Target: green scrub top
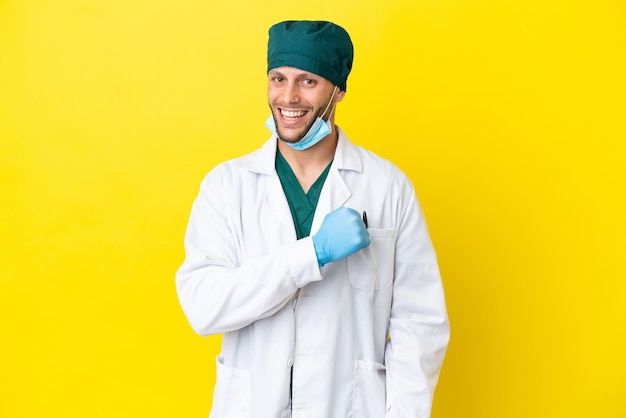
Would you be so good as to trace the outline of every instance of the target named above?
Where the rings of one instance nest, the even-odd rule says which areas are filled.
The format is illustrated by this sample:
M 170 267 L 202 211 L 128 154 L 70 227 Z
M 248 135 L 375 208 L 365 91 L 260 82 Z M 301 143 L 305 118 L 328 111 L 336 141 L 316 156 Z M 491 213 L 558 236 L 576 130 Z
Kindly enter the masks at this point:
M 275 167 L 280 180 L 288 202 L 294 223 L 298 239 L 309 236 L 316 208 L 322 188 L 331 166 L 332 160 L 311 187 L 306 194 L 301 187 L 293 171 L 278 149 L 276 155 Z

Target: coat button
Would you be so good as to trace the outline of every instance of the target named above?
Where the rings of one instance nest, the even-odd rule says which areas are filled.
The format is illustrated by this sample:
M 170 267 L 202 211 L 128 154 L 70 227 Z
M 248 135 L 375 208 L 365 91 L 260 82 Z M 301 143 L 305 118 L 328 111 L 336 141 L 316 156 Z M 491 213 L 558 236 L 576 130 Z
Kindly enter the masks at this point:
M 294 361 L 293 357 L 290 357 L 288 360 L 288 367 L 292 367 L 294 363 Z

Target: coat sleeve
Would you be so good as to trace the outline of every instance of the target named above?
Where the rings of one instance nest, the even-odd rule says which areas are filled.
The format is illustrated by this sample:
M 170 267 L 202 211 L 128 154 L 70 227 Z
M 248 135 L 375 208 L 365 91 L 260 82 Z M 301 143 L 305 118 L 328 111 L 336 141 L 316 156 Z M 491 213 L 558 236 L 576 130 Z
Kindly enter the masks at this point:
M 431 416 L 433 395 L 449 340 L 450 332 L 442 284 L 435 253 L 428 232 L 422 211 L 415 197 L 414 189 L 408 182 L 402 193 L 405 209 L 401 221 L 396 250 L 393 296 L 389 327 L 389 337 L 385 353 L 385 360 L 387 372 L 387 418 L 405 417 L 426 418 Z
M 235 231 L 234 220 L 240 216 L 237 208 L 228 207 L 224 197 L 233 191 L 231 185 L 225 185 L 223 177 L 218 170 L 213 170 L 202 182 L 199 194 L 193 204 L 185 236 L 185 260 L 176 274 L 176 288 L 180 304 L 192 328 L 200 335 L 208 335 L 238 330 L 257 320 L 271 316 L 288 303 L 298 289 L 312 281 L 322 280 L 312 241 L 309 237 L 287 244 L 264 255 L 250 259 L 240 260 L 237 242 L 242 239 Z

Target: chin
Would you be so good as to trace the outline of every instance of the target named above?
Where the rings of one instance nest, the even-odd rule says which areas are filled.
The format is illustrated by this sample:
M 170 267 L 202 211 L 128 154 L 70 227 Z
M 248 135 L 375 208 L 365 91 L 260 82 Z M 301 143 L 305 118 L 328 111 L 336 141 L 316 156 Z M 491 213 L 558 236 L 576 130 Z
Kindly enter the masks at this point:
M 293 144 L 297 143 L 302 140 L 303 136 L 304 135 L 292 135 L 286 136 L 278 132 L 279 136 L 280 139 L 284 142 Z

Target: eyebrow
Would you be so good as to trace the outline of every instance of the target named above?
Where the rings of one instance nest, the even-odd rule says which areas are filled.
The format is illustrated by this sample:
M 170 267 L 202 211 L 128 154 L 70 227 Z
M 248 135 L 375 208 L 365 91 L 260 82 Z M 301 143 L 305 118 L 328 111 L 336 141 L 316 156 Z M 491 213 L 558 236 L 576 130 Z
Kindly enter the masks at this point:
M 302 71 L 302 72 L 295 74 L 295 78 L 316 78 L 320 77 L 315 74 L 310 72 Z M 284 74 L 278 70 L 274 69 L 273 69 L 268 72 L 268 75 L 278 76 L 282 76 L 285 77 L 285 74 Z

